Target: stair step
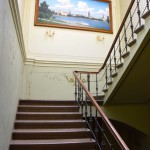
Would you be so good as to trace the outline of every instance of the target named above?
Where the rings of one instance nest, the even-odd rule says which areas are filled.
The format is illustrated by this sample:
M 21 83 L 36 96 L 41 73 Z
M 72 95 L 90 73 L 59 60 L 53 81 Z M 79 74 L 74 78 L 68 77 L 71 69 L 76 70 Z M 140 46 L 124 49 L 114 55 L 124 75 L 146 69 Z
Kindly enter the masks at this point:
M 120 63 L 116 65 L 117 70 L 118 69 L 122 67 L 123 65 L 123 63 Z
M 45 100 L 47 101 L 37 100 L 20 100 L 19 103 L 18 111 L 16 115 L 16 120 L 14 125 L 14 129 L 12 135 L 12 140 L 10 144 L 9 150 L 51 150 L 49 149 L 56 150 L 65 150 L 69 148 L 73 150 L 94 150 L 96 145 L 96 141 L 91 138 L 91 131 L 86 128 L 86 123 L 79 111 L 76 101 L 57 101 L 51 100 L 53 101 Z
M 91 133 L 89 129 L 82 128 L 78 128 L 76 129 L 56 129 L 58 130 L 54 129 L 24 129 L 14 130 L 13 132 L 12 139 L 15 140 L 24 140 L 45 139 L 67 139 L 84 138 L 88 138 L 90 137 L 90 133 Z
M 108 92 L 108 88 L 106 89 L 101 90 L 105 93 L 106 92 Z
M 136 43 L 136 39 L 133 40 L 127 44 L 130 48 L 131 47 Z
M 104 99 L 105 95 L 102 95 L 98 96 L 93 96 L 96 101 L 99 105 L 102 105 L 104 101 L 103 102 L 103 97 Z
M 66 101 L 62 100 L 20 100 L 19 103 L 19 105 L 47 105 L 45 106 L 52 105 L 50 106 L 54 105 L 58 105 L 57 106 L 61 105 L 65 106 L 63 105 L 72 105 L 77 106 L 77 103 L 73 100 L 64 100 Z
M 94 96 L 94 99 L 97 100 L 102 100 L 103 102 L 103 97 L 104 99 L 105 95 L 97 95 L 99 96 Z
M 137 29 L 133 32 L 137 34 L 144 29 L 144 25 L 141 25 L 141 26 L 137 28 Z
M 34 120 L 43 120 L 58 119 L 63 119 L 61 120 L 66 119 L 82 119 L 81 113 L 80 115 L 78 112 L 56 112 L 58 113 L 52 112 L 47 113 L 43 112 L 42 113 L 40 112 L 41 113 L 37 112 L 18 112 L 16 116 L 16 119 L 21 120 L 31 120 L 29 119 Z
M 54 129 L 58 128 L 56 129 L 69 128 L 85 128 L 86 124 L 85 125 L 85 121 L 80 119 L 81 120 L 16 120 L 15 123 L 15 129 Z
M 112 79 L 113 78 L 117 76 L 118 74 L 119 73 L 115 72 L 111 74 Z
M 107 85 L 112 85 L 112 83 L 114 82 L 111 81 L 107 82 Z
M 122 55 L 123 60 L 124 59 L 129 56 L 130 52 L 128 51 Z
M 87 138 L 83 139 L 65 139 L 49 140 L 15 140 L 11 141 L 9 150 L 51 150 L 49 149 L 56 150 L 64 150 L 68 149 L 75 150 L 94 150 L 95 148 L 95 140 Z
M 149 10 L 141 17 L 144 19 L 146 19 L 149 15 L 150 17 L 150 10 Z
M 33 105 L 35 106 L 31 105 L 20 105 L 18 108 L 18 112 L 70 112 L 74 111 L 72 112 L 77 112 L 79 111 L 78 106 L 45 106 L 35 105 L 37 106 Z

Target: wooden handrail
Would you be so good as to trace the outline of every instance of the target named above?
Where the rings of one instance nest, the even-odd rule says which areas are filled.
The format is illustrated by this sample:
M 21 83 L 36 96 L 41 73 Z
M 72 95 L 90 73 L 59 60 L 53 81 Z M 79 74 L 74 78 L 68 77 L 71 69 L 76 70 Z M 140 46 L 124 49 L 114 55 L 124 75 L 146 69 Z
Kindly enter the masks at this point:
M 105 123 L 106 125 L 109 129 L 112 134 L 117 142 L 120 146 L 122 150 L 129 150 L 128 146 L 127 146 L 119 134 L 114 127 L 105 114 L 96 101 L 85 86 L 79 78 L 78 79 L 77 72 L 74 71 L 73 73 L 75 77 L 83 88 L 86 93 L 88 97 L 91 101 L 94 106 L 95 106 L 97 111 L 100 113 L 101 117 Z
M 105 114 L 94 98 L 85 86 L 81 80 L 81 79 L 78 78 L 77 73 L 88 74 L 97 74 L 101 72 L 105 67 L 107 63 L 108 59 L 109 59 L 112 52 L 116 43 L 121 32 L 124 26 L 127 19 L 135 1 L 136 0 L 132 0 L 130 4 L 123 20 L 117 33 L 110 49 L 104 62 L 102 66 L 97 72 L 81 71 L 74 71 L 73 73 L 76 79 L 80 84 L 84 90 L 90 100 L 95 107 L 97 111 L 98 111 L 101 116 L 102 120 L 103 120 L 113 136 L 114 136 L 115 139 L 121 148 L 123 150 L 129 150 L 128 146 L 126 144 L 121 137 L 114 127 Z
M 128 16 L 135 1 L 136 0 L 132 0 L 128 8 L 124 18 L 116 35 L 111 47 L 109 51 L 103 64 L 101 68 L 96 72 L 81 71 L 74 71 L 76 72 L 84 74 L 97 74 L 101 72 L 104 68 L 105 67 L 110 56 L 116 43 L 119 36 L 122 30 Z

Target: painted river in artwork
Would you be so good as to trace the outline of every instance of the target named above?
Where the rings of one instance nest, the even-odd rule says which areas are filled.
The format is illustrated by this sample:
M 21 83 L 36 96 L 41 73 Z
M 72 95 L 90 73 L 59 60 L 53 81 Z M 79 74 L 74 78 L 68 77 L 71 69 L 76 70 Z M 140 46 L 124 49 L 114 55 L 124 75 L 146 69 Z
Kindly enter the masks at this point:
M 65 21 L 67 25 L 76 25 L 90 27 L 94 28 L 98 28 L 108 30 L 110 30 L 110 26 L 107 22 L 103 21 L 95 20 L 84 18 L 71 17 L 65 16 L 56 15 L 54 16 L 56 20 L 58 20 Z
M 85 18 L 73 17 L 69 16 L 71 17 L 66 16 L 54 15 L 53 16 L 53 21 L 49 21 L 51 22 L 59 24 L 69 25 L 72 26 L 86 27 L 93 28 L 102 29 L 106 30 L 110 30 L 110 24 L 108 22 L 104 21 L 97 20 Z M 59 23 L 59 21 L 63 21 L 61 22 Z

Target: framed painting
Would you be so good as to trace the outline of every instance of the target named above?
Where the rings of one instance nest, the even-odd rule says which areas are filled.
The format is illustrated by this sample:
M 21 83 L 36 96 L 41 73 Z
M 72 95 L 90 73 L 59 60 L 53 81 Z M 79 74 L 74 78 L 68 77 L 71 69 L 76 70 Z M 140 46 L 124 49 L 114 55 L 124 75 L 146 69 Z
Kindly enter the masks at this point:
M 109 0 L 59 0 L 36 0 L 35 15 L 35 23 L 34 21 L 35 26 L 40 26 L 53 27 L 64 28 L 82 30 L 98 32 L 111 33 L 113 33 L 112 20 L 112 8 L 111 1 Z

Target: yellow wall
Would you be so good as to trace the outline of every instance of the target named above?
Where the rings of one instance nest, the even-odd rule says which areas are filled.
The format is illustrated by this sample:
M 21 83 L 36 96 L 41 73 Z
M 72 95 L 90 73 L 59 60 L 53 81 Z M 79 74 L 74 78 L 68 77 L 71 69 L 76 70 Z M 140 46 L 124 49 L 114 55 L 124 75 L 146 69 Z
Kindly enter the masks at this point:
M 146 134 L 150 135 L 150 105 L 142 104 L 137 105 L 133 104 L 135 105 L 115 105 L 103 106 L 102 108 L 108 117 L 115 120 L 125 123 L 145 133 Z

